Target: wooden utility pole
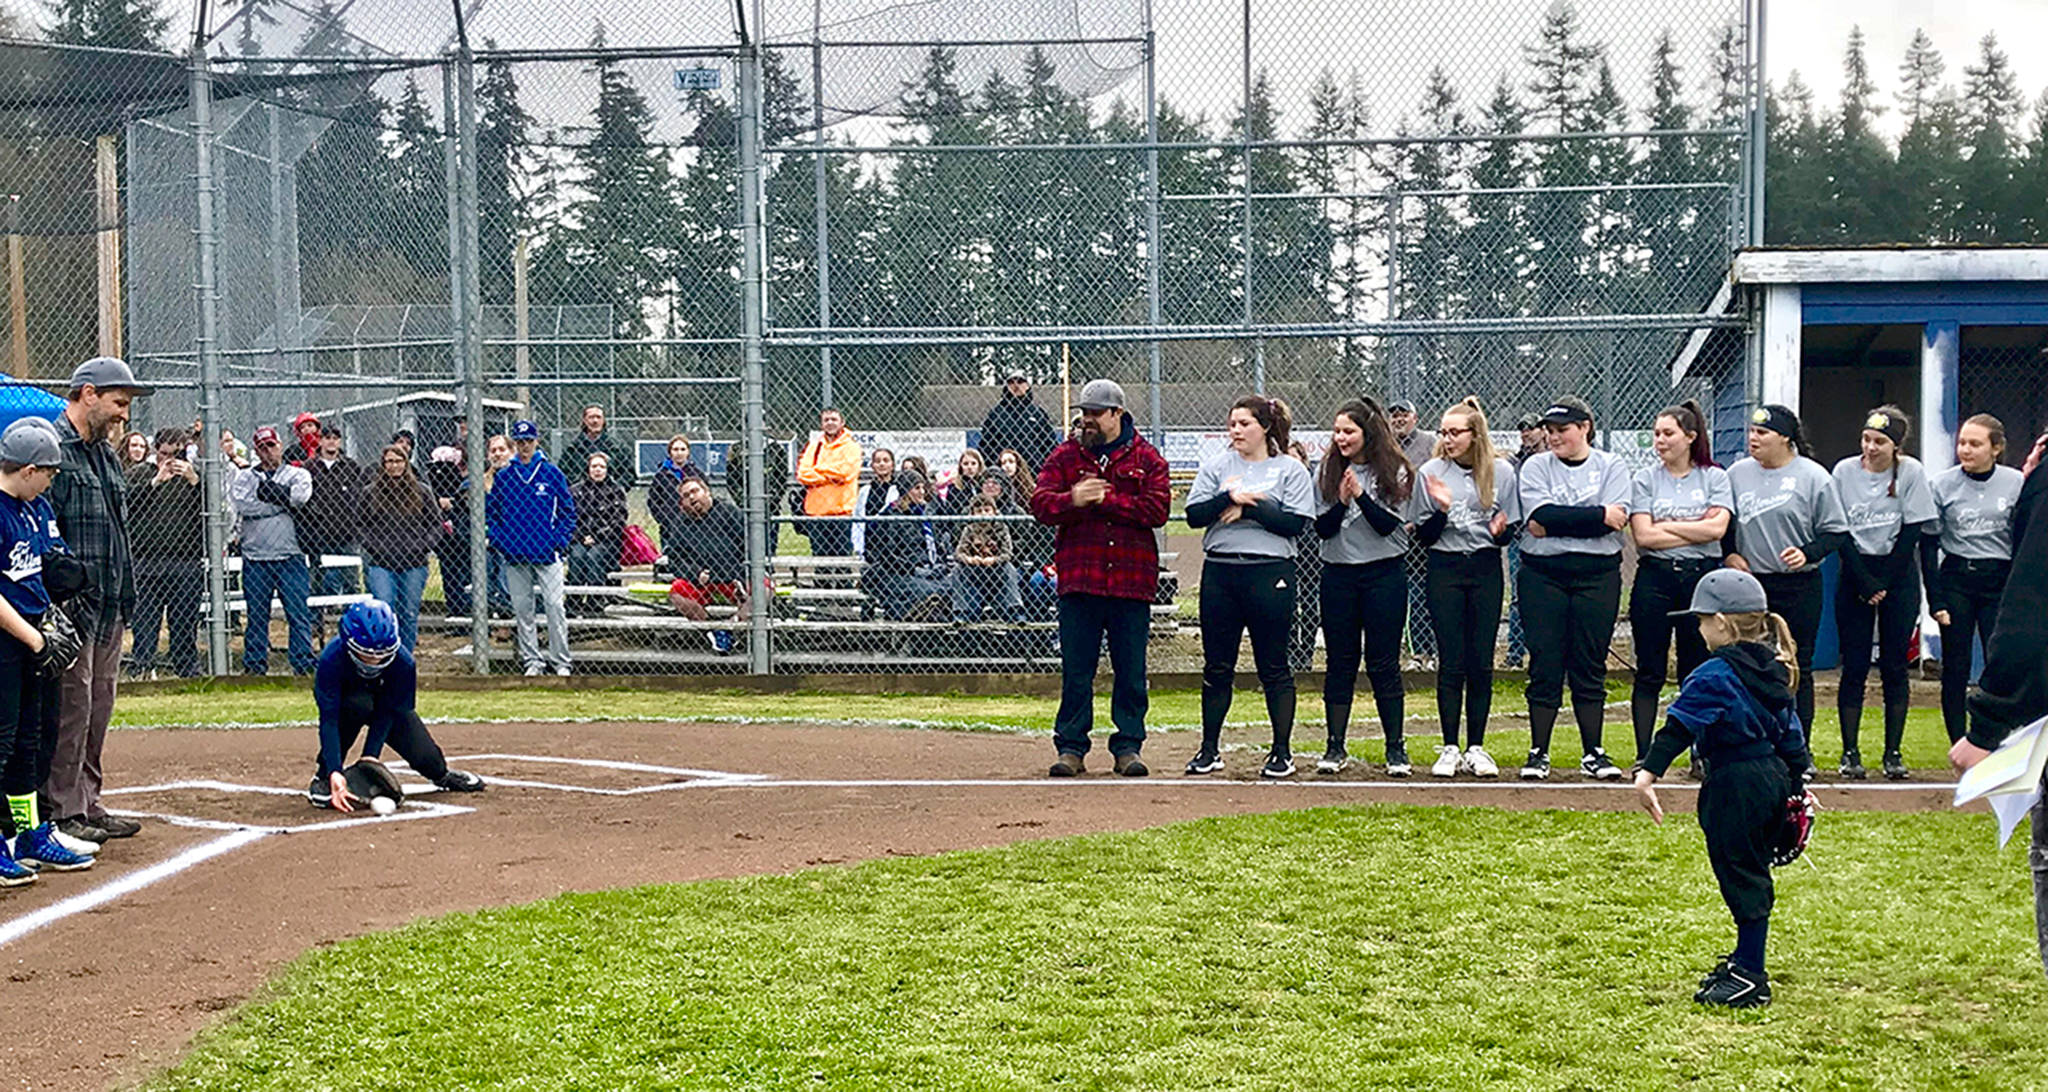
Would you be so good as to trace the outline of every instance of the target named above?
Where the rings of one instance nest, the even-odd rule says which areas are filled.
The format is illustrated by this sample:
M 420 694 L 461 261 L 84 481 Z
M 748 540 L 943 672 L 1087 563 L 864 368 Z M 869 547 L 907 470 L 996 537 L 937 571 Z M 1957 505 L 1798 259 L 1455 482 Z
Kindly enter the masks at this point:
M 5 195 L 6 256 L 9 298 L 10 342 L 9 373 L 16 379 L 26 379 L 30 372 L 27 337 L 25 279 L 23 244 L 20 228 L 20 195 Z
M 122 265 L 119 184 L 114 135 L 101 135 L 96 140 L 95 157 L 98 318 L 98 352 L 100 356 L 122 357 L 123 319 L 121 304 Z

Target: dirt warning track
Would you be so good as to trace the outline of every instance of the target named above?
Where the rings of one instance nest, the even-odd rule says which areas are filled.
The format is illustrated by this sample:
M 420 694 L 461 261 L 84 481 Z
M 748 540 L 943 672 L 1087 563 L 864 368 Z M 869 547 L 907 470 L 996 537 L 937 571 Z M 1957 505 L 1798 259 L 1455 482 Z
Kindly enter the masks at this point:
M 1233 752 L 1229 777 L 1185 780 L 1178 771 L 1192 738 L 1160 737 L 1147 749 L 1156 771 L 1148 780 L 1111 778 L 1099 747 L 1085 779 L 1044 780 L 1052 749 L 1045 738 L 873 728 L 638 724 L 436 726 L 434 732 L 453 761 L 492 783 L 482 795 L 417 791 L 395 816 L 339 815 L 304 802 L 314 743 L 309 729 L 115 732 L 106 746 L 113 809 L 146 817 L 142 836 L 108 844 L 97 867 L 0 893 L 0 962 L 8 979 L 0 1012 L 0 1087 L 94 1089 L 132 1084 L 174 1060 L 195 1032 L 250 995 L 283 965 L 309 949 L 444 913 L 527 902 L 561 893 L 752 874 L 1093 832 L 1135 829 L 1193 818 L 1344 803 L 1384 802 L 1610 810 L 1635 807 L 1626 787 L 1586 783 L 1561 770 L 1552 783 L 1385 781 L 1363 772 L 1261 784 L 1253 755 Z M 1820 789 L 1825 807 L 1906 810 L 1946 808 L 1950 790 L 1935 782 Z M 1685 811 L 1693 801 L 1683 782 L 1668 782 L 1667 807 Z

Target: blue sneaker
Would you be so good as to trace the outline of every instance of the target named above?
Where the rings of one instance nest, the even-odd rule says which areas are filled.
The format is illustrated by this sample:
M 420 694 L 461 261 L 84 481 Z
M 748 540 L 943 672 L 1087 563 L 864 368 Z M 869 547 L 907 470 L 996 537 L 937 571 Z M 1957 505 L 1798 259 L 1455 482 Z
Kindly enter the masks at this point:
M 733 646 L 733 636 L 730 631 L 722 630 L 710 632 L 709 639 L 714 652 L 722 655 L 731 653 Z
M 22 865 L 39 870 L 46 869 L 53 871 L 76 871 L 91 868 L 95 858 L 71 851 L 58 842 L 54 822 L 46 822 L 16 837 L 12 848 L 15 860 Z
M 38 876 L 36 871 L 15 861 L 10 850 L 8 839 L 0 838 L 0 887 L 24 886 L 34 882 Z

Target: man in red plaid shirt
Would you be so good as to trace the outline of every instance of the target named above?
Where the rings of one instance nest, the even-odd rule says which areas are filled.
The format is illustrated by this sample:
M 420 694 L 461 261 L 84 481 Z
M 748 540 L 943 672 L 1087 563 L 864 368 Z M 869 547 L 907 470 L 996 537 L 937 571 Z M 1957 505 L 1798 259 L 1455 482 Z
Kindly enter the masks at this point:
M 1162 455 L 1137 433 L 1120 386 L 1107 378 L 1089 381 L 1081 390 L 1079 434 L 1055 448 L 1040 471 L 1031 501 L 1034 518 L 1056 528 L 1055 561 L 1063 687 L 1053 733 L 1058 754 L 1050 776 L 1070 777 L 1082 774 L 1093 722 L 1093 683 L 1106 634 L 1113 674 L 1111 718 L 1116 730 L 1108 742 L 1117 775 L 1139 777 L 1149 772 L 1140 758 L 1147 709 L 1146 652 L 1151 607 L 1157 588 L 1159 560 L 1155 531 L 1166 523 L 1170 508 L 1169 467 Z

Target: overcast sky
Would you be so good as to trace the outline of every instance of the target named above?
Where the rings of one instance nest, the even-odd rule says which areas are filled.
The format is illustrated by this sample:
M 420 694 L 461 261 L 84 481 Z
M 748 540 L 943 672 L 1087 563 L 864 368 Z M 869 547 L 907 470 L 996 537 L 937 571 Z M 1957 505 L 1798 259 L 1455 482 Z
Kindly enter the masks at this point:
M 1944 55 L 1948 78 L 1960 88 L 1965 78 L 1964 67 L 1975 62 L 1980 38 L 1993 31 L 2018 75 L 2023 92 L 2031 103 L 2048 87 L 2048 60 L 2038 46 L 2048 38 L 2048 0 L 1776 0 L 1768 9 L 1766 61 L 1772 83 L 1780 85 L 1795 68 L 1824 105 L 1837 102 L 1842 82 L 1842 53 L 1851 27 L 1860 25 L 1866 35 L 1873 74 L 1888 97 L 1897 90 L 1899 65 L 1915 29 L 1924 28 Z

